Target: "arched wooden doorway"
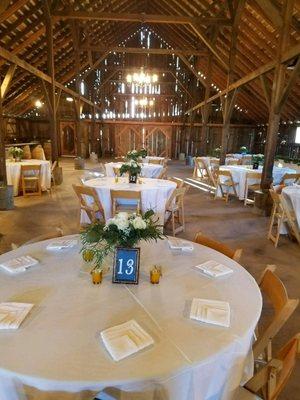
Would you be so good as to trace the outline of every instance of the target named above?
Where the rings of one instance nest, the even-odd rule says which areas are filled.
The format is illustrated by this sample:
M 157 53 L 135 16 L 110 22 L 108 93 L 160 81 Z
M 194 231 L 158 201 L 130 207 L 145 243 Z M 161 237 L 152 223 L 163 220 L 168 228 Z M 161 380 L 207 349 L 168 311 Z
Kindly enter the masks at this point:
M 75 122 L 71 122 L 67 121 L 69 122 L 60 122 L 60 133 L 61 155 L 64 156 L 75 156 L 76 154 L 76 145 L 77 147 L 76 138 L 76 127 Z

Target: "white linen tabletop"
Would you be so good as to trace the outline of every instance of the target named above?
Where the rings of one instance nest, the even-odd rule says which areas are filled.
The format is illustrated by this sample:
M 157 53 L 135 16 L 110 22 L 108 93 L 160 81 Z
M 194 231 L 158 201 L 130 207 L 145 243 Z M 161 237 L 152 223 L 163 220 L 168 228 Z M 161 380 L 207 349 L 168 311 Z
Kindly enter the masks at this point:
M 167 240 L 150 243 L 141 243 L 140 281 L 138 285 L 111 284 L 111 273 L 105 274 L 101 285 L 92 285 L 90 274 L 84 272 L 82 257 L 79 253 L 80 245 L 61 253 L 46 251 L 52 239 L 22 247 L 0 256 L 0 263 L 27 253 L 41 260 L 40 264 L 21 275 L 12 276 L 0 270 L 0 302 L 14 301 L 31 303 L 35 305 L 30 314 L 16 332 L 0 332 L 0 388 L 1 400 L 18 400 L 33 387 L 38 390 L 48 391 L 49 398 L 65 399 L 65 397 L 53 397 L 54 391 L 63 391 L 70 394 L 69 400 L 84 390 L 110 392 L 111 387 L 120 394 L 115 399 L 128 400 L 212 400 L 229 400 L 242 379 L 249 357 L 253 333 L 261 312 L 262 303 L 260 291 L 253 277 L 236 262 L 209 248 L 196 244 L 192 253 L 175 253 L 170 250 Z M 112 360 L 100 339 L 100 331 L 124 323 L 132 318 L 153 338 L 154 345 L 118 362 Z M 189 318 L 192 298 L 229 302 L 231 313 L 230 327 L 226 328 L 209 324 L 202 324 Z M 212 259 L 231 268 L 233 272 L 230 276 L 217 279 L 212 279 L 195 270 L 194 266 Z M 149 271 L 153 264 L 160 264 L 164 274 L 159 285 L 151 285 L 149 281 Z M 35 399 L 47 399 L 47 393 L 43 396 Z M 113 263 L 110 257 L 106 265 Z
M 120 177 L 118 183 L 116 183 L 114 178 L 108 177 L 104 178 L 99 178 L 86 181 L 85 185 L 95 188 L 103 206 L 106 220 L 112 217 L 112 212 L 111 197 L 110 190 L 124 190 L 141 191 L 141 210 L 143 213 L 152 208 L 159 219 L 162 225 L 164 221 L 165 206 L 168 199 L 176 187 L 176 183 L 171 181 L 158 179 L 145 178 L 141 178 L 142 184 L 137 183 L 133 184 L 128 184 L 128 177 Z M 87 215 L 85 213 L 81 215 L 81 222 L 89 222 Z
M 163 165 L 158 164 L 144 163 L 146 164 L 141 164 L 141 176 L 147 178 L 156 178 L 160 173 L 163 168 Z M 109 177 L 113 177 L 115 176 L 113 168 L 119 168 L 121 167 L 123 163 L 121 162 L 113 163 L 115 162 L 105 163 L 106 175 Z
M 232 175 L 233 181 L 238 183 L 236 189 L 239 199 L 242 200 L 244 199 L 245 195 L 246 177 L 247 173 L 258 173 L 262 174 L 262 166 L 258 167 L 260 168 L 256 170 L 252 170 L 252 166 L 242 165 L 224 165 L 219 168 L 222 170 L 230 170 Z M 282 168 L 275 166 L 273 168 L 273 182 L 275 186 L 280 183 L 283 177 L 287 173 L 295 173 L 296 171 L 289 168 Z M 249 184 L 259 183 L 261 180 L 253 180 L 255 179 L 249 181 Z M 220 190 L 218 187 L 218 196 L 220 196 Z
M 300 227 L 300 185 L 295 185 L 291 186 L 288 186 L 284 188 L 283 188 L 282 192 L 289 202 L 289 204 L 291 204 L 296 216 L 296 217 L 299 229 Z
M 50 188 L 51 184 L 51 166 L 49 161 L 43 160 L 30 159 L 28 160 L 23 160 L 19 162 L 12 162 L 7 159 L 6 163 L 7 183 L 14 186 L 14 196 L 18 195 L 20 181 L 21 171 L 21 165 L 41 165 L 41 187 L 43 192 Z

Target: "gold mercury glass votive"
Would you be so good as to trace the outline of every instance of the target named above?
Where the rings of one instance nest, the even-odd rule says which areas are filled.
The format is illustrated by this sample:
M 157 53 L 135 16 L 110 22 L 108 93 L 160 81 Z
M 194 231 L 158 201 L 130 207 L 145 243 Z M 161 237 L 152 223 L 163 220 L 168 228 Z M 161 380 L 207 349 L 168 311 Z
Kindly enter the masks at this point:
M 115 183 L 118 183 L 119 182 L 119 178 L 116 174 L 115 179 Z
M 150 269 L 150 282 L 153 284 L 159 284 L 160 276 L 161 276 L 161 272 L 158 268 L 154 267 L 151 271 Z
M 94 269 L 91 271 L 92 279 L 93 284 L 100 284 L 102 281 L 102 270 L 98 269 Z

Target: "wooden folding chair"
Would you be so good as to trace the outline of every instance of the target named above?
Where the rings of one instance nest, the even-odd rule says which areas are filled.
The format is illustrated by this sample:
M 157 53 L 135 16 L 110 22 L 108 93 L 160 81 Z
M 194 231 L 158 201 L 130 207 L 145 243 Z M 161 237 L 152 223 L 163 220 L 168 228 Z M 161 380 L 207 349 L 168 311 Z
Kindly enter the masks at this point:
M 166 216 L 166 221 L 164 225 L 165 227 L 171 219 L 172 231 L 173 236 L 180 232 L 184 232 L 185 230 L 184 202 L 184 198 L 186 191 L 186 187 L 175 189 L 168 200 L 166 204 L 165 212 Z M 176 221 L 179 224 L 176 228 Z
M 72 185 L 75 192 L 79 200 L 80 206 L 80 212 L 85 212 L 90 220 L 91 223 L 102 220 L 105 221 L 105 216 L 103 207 L 95 189 L 91 187 L 86 186 Z
M 230 247 L 225 244 L 215 240 L 202 234 L 202 232 L 197 232 L 194 238 L 194 242 L 205 246 L 213 249 L 217 251 L 238 262 L 240 260 L 242 253 L 242 249 L 231 249 Z
M 292 234 L 300 245 L 300 233 L 298 228 L 295 214 L 290 208 L 283 194 L 279 194 L 275 189 L 269 189 L 269 191 L 273 201 L 273 206 L 271 214 L 270 223 L 268 233 L 268 238 L 273 242 L 275 247 L 277 247 L 279 241 L 282 225 L 286 224 Z
M 56 229 L 55 231 L 40 235 L 31 239 L 28 241 L 20 245 L 16 245 L 15 243 L 11 243 L 11 247 L 13 251 L 14 250 L 18 248 L 23 246 L 41 241 L 64 236 L 63 235 L 63 231 L 61 227 L 56 227 Z
M 254 375 L 244 386 L 239 388 L 233 400 L 276 400 L 286 385 L 296 364 L 296 358 L 300 353 L 300 334 L 297 334 L 281 348 L 277 355 Z M 260 394 L 260 397 L 256 396 Z
M 241 164 L 244 165 L 251 165 L 252 161 L 252 155 L 245 155 L 241 160 Z
M 218 175 L 215 193 L 215 200 L 218 196 L 217 195 L 218 187 L 220 187 L 221 192 L 223 199 L 225 196 L 225 201 L 228 202 L 230 194 L 232 196 L 238 197 L 236 189 L 236 187 L 238 184 L 238 182 L 234 182 L 232 176 L 231 171 L 227 170 L 224 170 L 220 169 L 217 175 Z M 223 189 L 227 189 L 225 191 L 225 193 Z
M 157 179 L 167 179 L 167 167 L 166 167 L 162 168 L 162 169 L 157 177 Z
M 163 165 L 164 160 L 156 159 L 151 159 L 149 162 L 149 163 L 154 164 L 156 164 Z
M 244 205 L 250 204 L 254 204 L 254 200 L 248 198 L 249 191 L 251 191 L 253 192 L 257 190 L 260 190 L 261 186 L 260 183 L 261 177 L 261 173 L 257 172 L 247 172 L 246 176 L 246 180 L 244 196 Z M 259 180 L 259 183 L 250 183 L 248 182 L 252 180 Z
M 177 187 L 177 188 L 181 188 L 186 185 L 185 184 L 185 183 L 183 179 L 181 179 L 174 177 L 169 177 L 168 180 L 169 180 L 176 183 Z
M 285 185 L 289 184 L 290 185 L 300 183 L 300 173 L 285 173 L 283 177 L 280 183 L 280 184 Z
M 21 181 L 23 196 L 40 195 L 41 195 L 42 191 L 41 190 L 41 165 L 21 165 Z
M 238 165 L 240 164 L 240 160 L 238 159 L 228 159 L 227 161 L 227 165 Z
M 57 165 L 57 161 L 55 161 L 52 163 L 51 170 L 51 179 L 50 192 L 52 188 L 52 186 L 56 186 L 55 176 L 54 173 L 55 168 L 56 170 Z
M 272 305 L 274 311 L 274 315 L 271 321 L 261 334 L 258 330 L 258 337 L 253 346 L 254 359 L 259 361 L 262 360 L 268 362 L 272 359 L 272 340 L 293 313 L 298 305 L 300 299 L 289 299 L 286 288 L 283 283 L 274 272 L 276 268 L 275 266 L 267 266 L 258 283 L 262 292 L 268 299 Z
M 202 157 L 195 157 L 194 160 L 194 165 L 193 178 L 205 179 L 206 164 Z
M 119 212 L 124 212 L 140 214 L 141 212 L 141 193 L 140 191 L 124 190 L 111 190 L 112 210 L 112 215 L 114 216 Z M 127 202 L 128 200 L 128 204 L 122 204 L 122 200 Z

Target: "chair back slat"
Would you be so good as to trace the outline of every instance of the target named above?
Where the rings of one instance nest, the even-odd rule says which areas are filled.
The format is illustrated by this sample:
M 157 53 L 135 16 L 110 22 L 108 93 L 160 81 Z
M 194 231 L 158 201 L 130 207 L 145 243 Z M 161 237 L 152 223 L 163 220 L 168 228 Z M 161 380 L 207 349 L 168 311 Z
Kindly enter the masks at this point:
M 223 243 L 222 243 L 204 235 L 200 232 L 196 233 L 196 234 L 194 238 L 194 242 L 205 246 L 215 250 L 219 252 L 236 261 L 239 261 L 240 258 L 242 253 L 242 249 L 233 250 L 228 246 Z

